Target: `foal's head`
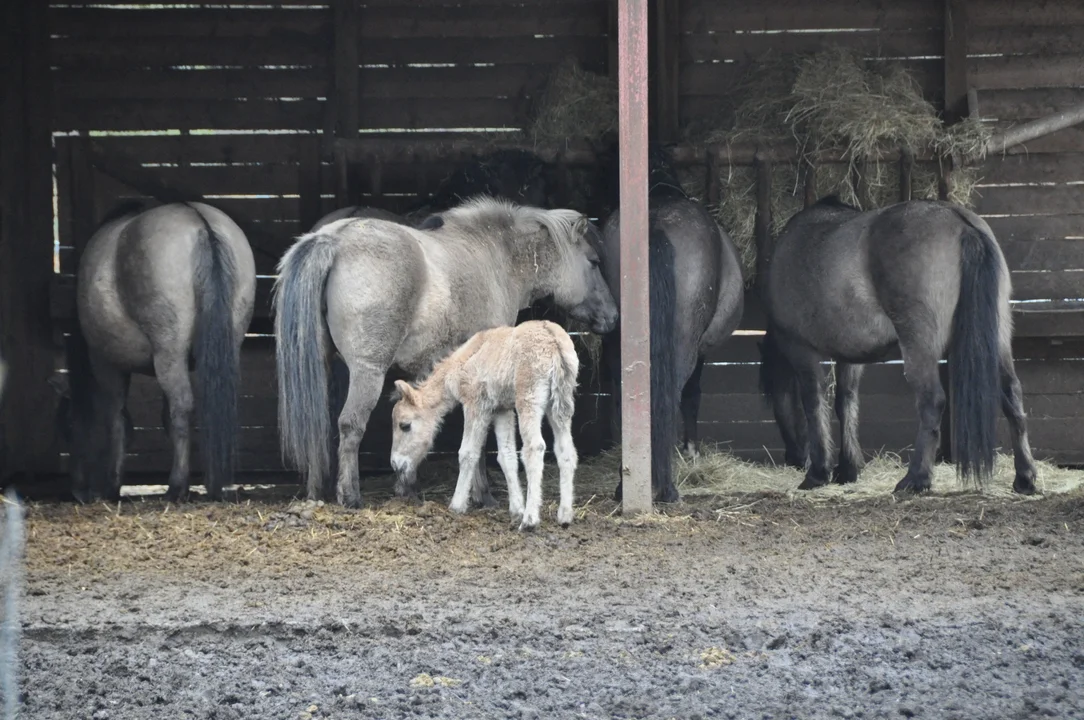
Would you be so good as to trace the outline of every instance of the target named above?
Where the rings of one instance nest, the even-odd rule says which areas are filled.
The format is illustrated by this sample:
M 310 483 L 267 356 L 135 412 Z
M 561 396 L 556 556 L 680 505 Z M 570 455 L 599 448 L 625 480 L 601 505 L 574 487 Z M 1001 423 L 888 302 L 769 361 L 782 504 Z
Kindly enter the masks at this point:
M 402 380 L 396 380 L 395 385 L 398 396 L 392 410 L 392 434 L 391 465 L 401 481 L 406 480 L 413 483 L 417 469 L 428 453 L 441 426 L 444 414 L 440 402 L 434 402 L 429 399 L 426 392 L 414 387 Z

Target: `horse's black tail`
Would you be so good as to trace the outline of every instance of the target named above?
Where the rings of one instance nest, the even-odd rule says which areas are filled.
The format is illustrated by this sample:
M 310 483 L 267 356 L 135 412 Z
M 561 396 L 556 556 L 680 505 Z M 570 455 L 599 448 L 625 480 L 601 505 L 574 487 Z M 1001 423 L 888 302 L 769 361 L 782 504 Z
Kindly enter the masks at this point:
M 675 353 L 676 295 L 674 248 L 664 229 L 652 228 L 649 238 L 649 286 L 650 327 L 651 457 L 652 485 L 660 500 L 666 502 L 677 501 L 678 495 L 673 483 L 673 469 L 672 465 L 673 443 L 676 436 L 676 416 L 679 392 Z
M 954 415 L 952 429 L 957 472 L 965 479 L 976 479 L 981 486 L 992 476 L 997 438 L 997 420 L 1000 404 L 1000 337 L 1001 327 L 1000 288 L 1002 263 L 996 241 L 984 232 L 968 224 L 961 238 L 960 294 L 955 311 L 949 358 Z
M 198 412 L 204 461 L 205 487 L 210 498 L 219 499 L 223 485 L 232 483 L 233 478 L 237 429 L 237 402 L 240 374 L 239 345 L 233 312 L 237 273 L 236 263 L 231 250 L 198 209 L 190 206 L 202 221 L 195 278 L 198 307 L 198 314 L 193 352 L 198 384 Z

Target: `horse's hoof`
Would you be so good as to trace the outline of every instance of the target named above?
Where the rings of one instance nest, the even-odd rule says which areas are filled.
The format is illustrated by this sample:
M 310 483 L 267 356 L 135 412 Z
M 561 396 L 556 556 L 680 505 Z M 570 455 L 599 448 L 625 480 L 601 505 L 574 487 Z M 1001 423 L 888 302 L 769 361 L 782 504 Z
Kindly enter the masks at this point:
M 338 498 L 339 504 L 345 508 L 357 510 L 362 508 L 363 506 L 362 498 L 358 495 L 351 495 L 347 496 L 342 496 Z
M 175 487 L 171 486 L 166 492 L 164 497 L 166 501 L 171 502 L 183 503 L 189 501 L 189 493 L 188 488 Z
M 929 474 L 913 474 L 909 472 L 897 485 L 894 490 L 894 493 L 921 493 L 931 490 L 931 482 Z
M 829 483 L 828 475 L 826 470 L 810 468 L 807 472 L 803 481 L 798 488 L 800 490 L 810 490 L 824 486 Z
M 680 496 L 676 488 L 671 485 L 671 486 L 660 492 L 655 502 L 669 504 L 678 503 L 680 500 Z
M 623 484 L 619 482 L 615 490 L 614 495 L 614 500 L 618 502 L 622 502 L 623 492 Z
M 858 478 L 859 469 L 849 464 L 840 464 L 833 470 L 832 483 L 837 484 L 849 484 L 856 483 Z
M 1037 489 L 1034 480 L 1036 474 L 1033 471 L 1023 474 L 1018 473 L 1014 480 L 1013 488 L 1014 492 L 1023 495 L 1033 495 L 1037 493 Z

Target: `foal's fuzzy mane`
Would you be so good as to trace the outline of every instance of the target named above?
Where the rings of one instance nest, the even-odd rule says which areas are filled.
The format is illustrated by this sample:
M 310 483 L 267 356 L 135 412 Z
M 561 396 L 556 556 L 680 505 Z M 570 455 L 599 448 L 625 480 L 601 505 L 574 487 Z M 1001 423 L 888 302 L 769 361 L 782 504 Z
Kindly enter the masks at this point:
M 524 223 L 535 222 L 545 227 L 561 252 L 571 251 L 588 231 L 590 224 L 585 215 L 570 209 L 554 209 L 548 210 L 530 206 L 520 205 L 506 199 L 481 195 L 473 197 L 442 213 L 446 226 L 458 226 L 468 229 L 494 224 L 522 233 Z

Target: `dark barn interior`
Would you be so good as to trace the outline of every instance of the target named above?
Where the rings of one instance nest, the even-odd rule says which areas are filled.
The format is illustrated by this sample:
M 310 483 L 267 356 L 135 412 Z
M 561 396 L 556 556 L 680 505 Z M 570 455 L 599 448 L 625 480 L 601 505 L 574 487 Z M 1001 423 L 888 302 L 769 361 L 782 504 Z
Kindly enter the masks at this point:
M 268 299 L 277 261 L 292 240 L 326 212 L 353 202 L 400 211 L 425 198 L 458 163 L 524 126 L 529 109 L 552 69 L 571 55 L 588 71 L 616 74 L 615 5 L 607 0 L 303 0 L 172 4 L 8 1 L 4 7 L 2 55 L 3 110 L 0 143 L 0 345 L 10 370 L 0 418 L 0 474 L 46 478 L 65 472 L 65 450 L 52 425 L 56 399 L 47 379 L 63 365 L 62 336 L 74 321 L 73 277 L 81 248 L 105 212 L 126 198 L 160 201 L 200 198 L 224 210 L 243 227 L 255 251 L 260 276 L 256 315 L 244 348 L 239 469 L 253 477 L 293 479 L 282 467 L 277 434 L 274 353 Z M 652 9 L 652 128 L 688 172 L 706 172 L 723 160 L 759 168 L 760 183 L 768 182 L 771 159 L 788 148 L 733 147 L 687 142 L 685 129 L 710 112 L 748 65 L 767 51 L 806 52 L 833 43 L 900 60 L 919 78 L 925 96 L 949 114 L 966 114 L 968 88 L 977 90 L 981 119 L 1001 128 L 1048 115 L 1084 101 L 1084 5 L 1042 0 L 761 0 L 657 0 Z M 1084 465 L 1084 139 L 1084 129 L 1073 126 L 985 160 L 976 210 L 993 226 L 1013 272 L 1016 351 L 1036 458 Z M 780 435 L 757 393 L 757 336 L 764 324 L 752 291 L 742 329 L 704 368 L 700 436 L 754 460 L 782 457 Z M 871 366 L 862 387 L 862 441 L 867 450 L 905 452 L 915 437 L 913 399 L 897 363 Z M 135 428 L 127 469 L 136 480 L 169 472 L 169 441 L 161 426 L 161 393 L 152 378 L 134 378 L 128 404 Z M 582 457 L 596 453 L 609 442 L 608 379 L 597 372 L 582 373 L 576 439 Z M 376 470 L 388 465 L 389 406 L 379 405 L 362 447 L 364 466 Z M 594 152 L 573 142 L 548 158 L 567 167 L 592 168 Z M 441 450 L 453 450 L 458 442 L 453 422 L 442 436 Z M 703 200 L 716 204 L 722 190 L 709 180 Z

